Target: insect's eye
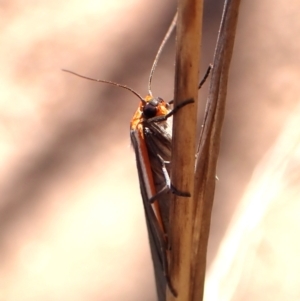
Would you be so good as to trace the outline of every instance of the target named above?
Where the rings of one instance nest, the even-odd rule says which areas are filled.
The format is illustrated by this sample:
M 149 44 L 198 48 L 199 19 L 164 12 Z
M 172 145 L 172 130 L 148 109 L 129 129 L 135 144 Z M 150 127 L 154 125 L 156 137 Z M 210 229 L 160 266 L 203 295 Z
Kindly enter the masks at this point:
M 146 103 L 143 109 L 143 115 L 146 119 L 151 118 L 156 116 L 157 111 L 157 107 L 158 103 L 157 100 L 154 99 L 150 101 L 151 102 Z

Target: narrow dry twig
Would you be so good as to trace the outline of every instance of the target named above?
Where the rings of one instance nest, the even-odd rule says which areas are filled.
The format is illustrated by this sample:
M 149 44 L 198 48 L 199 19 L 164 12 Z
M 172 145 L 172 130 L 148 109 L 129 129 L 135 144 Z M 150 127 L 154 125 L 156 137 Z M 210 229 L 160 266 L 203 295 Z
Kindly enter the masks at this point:
M 225 3 L 221 25 L 216 49 L 214 59 L 211 83 L 209 93 L 203 126 L 199 146 L 199 150 L 197 158 L 195 176 L 195 188 L 194 192 L 195 196 L 198 200 L 194 203 L 195 221 L 193 232 L 193 256 L 192 261 L 191 296 L 190 301 L 198 301 L 203 299 L 204 284 L 206 264 L 206 257 L 212 207 L 215 187 L 216 167 L 220 144 L 221 129 L 224 118 L 229 68 L 231 60 L 237 23 L 240 0 L 227 0 Z
M 195 148 L 195 136 L 197 120 L 196 113 L 198 90 L 197 90 L 199 74 L 199 61 L 201 34 L 203 2 L 198 0 L 179 0 L 178 7 L 177 38 L 175 82 L 175 88 L 174 105 L 175 107 L 185 100 L 193 99 L 196 103 L 186 106 L 174 115 L 172 154 L 172 172 L 171 170 L 172 184 L 179 190 L 193 194 L 194 184 Z M 175 298 L 168 290 L 167 295 L 167 300 L 185 301 L 189 300 L 191 251 L 192 241 L 193 213 L 193 196 L 189 198 L 174 196 L 171 202 L 170 219 L 171 226 L 169 235 L 172 249 L 170 261 L 170 273 L 172 282 L 179 295 Z
M 172 183 L 181 191 L 193 192 L 191 198 L 187 201 L 176 195 L 171 203 L 170 220 L 170 237 L 172 249 L 170 274 L 174 286 L 178 293 L 177 301 L 198 301 L 203 299 L 204 281 L 206 262 L 206 255 L 212 206 L 215 186 L 216 166 L 219 150 L 221 129 L 224 116 L 228 75 L 235 35 L 240 0 L 229 0 L 225 2 L 222 21 L 214 59 L 214 66 L 202 133 L 200 141 L 195 174 L 194 173 L 195 136 L 196 128 L 196 104 L 187 106 L 174 115 L 172 163 Z M 197 100 L 197 88 L 201 32 L 203 2 L 195 0 L 179 0 L 178 12 L 176 65 L 174 105 L 191 98 Z M 172 301 L 176 298 L 167 292 L 167 301 Z

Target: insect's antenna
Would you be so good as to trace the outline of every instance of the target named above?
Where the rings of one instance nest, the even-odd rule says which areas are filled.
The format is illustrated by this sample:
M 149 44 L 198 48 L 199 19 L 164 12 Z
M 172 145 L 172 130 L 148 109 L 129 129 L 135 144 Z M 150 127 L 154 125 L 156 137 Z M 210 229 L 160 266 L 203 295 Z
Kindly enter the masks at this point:
M 106 83 L 112 85 L 125 89 L 131 92 L 137 96 L 144 104 L 145 102 L 145 100 L 141 95 L 131 88 L 125 85 L 120 84 L 110 81 L 98 79 L 96 79 L 81 75 L 69 70 L 63 69 L 62 70 L 62 71 L 70 73 L 77 76 L 85 79 L 102 83 Z
M 152 95 L 151 86 L 153 75 L 162 51 L 164 47 L 176 25 L 177 19 L 177 13 L 176 13 L 168 30 L 160 46 L 153 63 L 150 74 L 148 84 L 148 92 L 151 97 Z

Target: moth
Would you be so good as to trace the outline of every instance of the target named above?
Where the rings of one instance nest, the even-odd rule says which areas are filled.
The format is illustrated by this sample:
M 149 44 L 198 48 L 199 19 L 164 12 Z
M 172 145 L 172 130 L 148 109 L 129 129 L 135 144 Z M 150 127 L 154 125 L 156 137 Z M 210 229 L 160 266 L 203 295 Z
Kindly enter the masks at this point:
M 87 77 L 68 70 L 62 70 L 90 80 L 110 84 L 128 90 L 140 99 L 140 103 L 130 123 L 130 137 L 136 159 L 136 163 L 139 180 L 140 188 L 144 209 L 154 269 L 158 300 L 161 301 L 166 301 L 166 289 L 169 288 L 172 294 L 176 296 L 176 292 L 171 283 L 168 268 L 168 258 L 169 246 L 168 239 L 169 219 L 170 197 L 171 192 L 188 198 L 190 194 L 186 192 L 179 192 L 171 183 L 170 176 L 172 149 L 172 115 L 185 106 L 193 102 L 193 98 L 184 101 L 178 106 L 171 109 L 172 101 L 167 102 L 159 97 L 153 97 L 151 89 L 151 83 L 154 71 L 163 48 L 170 36 L 176 25 L 177 18 L 176 14 L 160 46 L 154 61 L 150 74 L 148 84 L 148 95 L 144 98 L 133 89 L 128 86 L 109 81 Z M 199 89 L 207 78 L 210 71 L 210 67 L 199 85 Z

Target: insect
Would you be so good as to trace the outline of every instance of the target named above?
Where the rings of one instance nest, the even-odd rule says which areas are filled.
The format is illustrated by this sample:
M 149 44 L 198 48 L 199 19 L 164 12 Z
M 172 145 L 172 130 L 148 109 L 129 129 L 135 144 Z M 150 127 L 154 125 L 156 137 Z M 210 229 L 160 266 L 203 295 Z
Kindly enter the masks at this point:
M 137 96 L 140 100 L 139 106 L 130 123 L 130 133 L 131 141 L 135 154 L 141 194 L 143 202 L 150 245 L 154 268 L 157 292 L 159 301 L 164 301 L 166 298 L 166 288 L 168 287 L 175 296 L 176 292 L 171 283 L 168 271 L 168 238 L 170 194 L 174 193 L 181 196 L 190 197 L 189 193 L 179 191 L 172 185 L 169 177 L 171 165 L 172 143 L 172 116 L 177 110 L 195 101 L 191 99 L 186 100 L 176 107 L 171 109 L 172 101 L 168 102 L 159 97 L 153 97 L 151 89 L 151 83 L 154 71 L 163 48 L 175 27 L 177 18 L 176 14 L 163 40 L 155 58 L 149 77 L 148 88 L 148 95 L 144 98 L 130 87 L 109 81 L 95 79 L 80 75 L 72 71 L 62 70 L 90 80 L 105 83 L 127 89 Z M 210 70 L 210 68 L 198 87 L 200 88 L 206 79 Z
M 165 300 L 166 284 L 175 296 L 176 292 L 172 286 L 168 272 L 167 247 L 167 236 L 169 224 L 169 211 L 170 193 L 172 192 L 188 198 L 191 194 L 178 191 L 172 185 L 169 177 L 170 167 L 172 138 L 171 131 L 171 121 L 170 117 L 181 107 L 193 102 L 193 100 L 188 100 L 182 103 L 182 105 L 171 110 L 169 108 L 170 104 L 166 102 L 160 97 L 155 98 L 149 95 L 140 104 L 130 124 L 130 134 L 133 147 L 135 151 L 137 167 L 140 184 L 140 188 L 143 201 L 150 244 L 153 259 L 158 296 L 160 301 Z

